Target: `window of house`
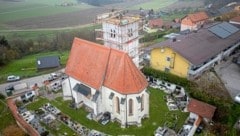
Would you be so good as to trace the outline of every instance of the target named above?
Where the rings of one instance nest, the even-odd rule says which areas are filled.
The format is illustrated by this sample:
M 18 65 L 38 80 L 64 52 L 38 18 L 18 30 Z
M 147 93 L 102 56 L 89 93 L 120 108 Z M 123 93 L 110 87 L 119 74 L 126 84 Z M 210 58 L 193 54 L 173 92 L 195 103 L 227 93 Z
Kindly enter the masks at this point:
M 133 114 L 133 100 L 131 98 L 129 101 L 129 116 L 132 116 Z
M 144 109 L 144 93 L 141 98 L 141 111 L 145 110 Z
M 165 67 L 165 70 L 163 71 L 168 72 L 171 70 L 169 68 Z
M 116 36 L 116 31 L 112 29 L 110 31 L 110 36 L 113 38 L 117 37 Z
M 116 109 L 116 112 L 119 113 L 120 113 L 120 107 L 119 98 L 117 96 L 115 99 L 117 101 L 115 103 L 116 107 L 115 105 Z
M 133 36 L 133 31 L 131 27 L 129 30 L 128 28 L 128 36 L 131 37 Z
M 166 60 L 169 61 L 172 59 L 170 57 L 166 57 Z

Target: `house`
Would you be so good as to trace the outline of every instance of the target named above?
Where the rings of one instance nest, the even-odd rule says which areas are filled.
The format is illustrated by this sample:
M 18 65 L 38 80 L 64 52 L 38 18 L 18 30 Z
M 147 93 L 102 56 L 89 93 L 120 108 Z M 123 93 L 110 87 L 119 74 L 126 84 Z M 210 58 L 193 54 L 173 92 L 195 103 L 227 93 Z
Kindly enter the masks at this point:
M 193 126 L 190 131 L 188 135 L 189 136 L 193 136 L 197 128 L 203 120 L 206 123 L 210 123 L 210 122 L 212 119 L 214 115 L 216 108 L 216 107 L 206 103 L 200 101 L 195 99 L 191 99 L 188 104 L 187 109 L 190 113 L 189 118 L 193 120 L 194 120 L 194 122 Z
M 181 24 L 181 28 L 180 30 L 182 31 L 190 29 L 188 30 L 192 31 L 197 30 L 203 26 L 204 24 L 208 19 L 208 14 L 207 16 L 206 12 L 196 12 L 198 13 L 189 14 L 182 19 Z
M 152 19 L 148 21 L 148 26 L 151 28 L 162 28 L 163 26 L 163 20 L 160 18 L 155 18 L 157 19 Z
M 95 119 L 107 112 L 111 113 L 111 120 L 119 122 L 122 128 L 128 125 L 136 125 L 141 126 L 141 119 L 149 116 L 149 95 L 146 89 L 148 84 L 144 76 L 140 71 L 135 65 L 132 60 L 126 52 L 121 51 L 108 47 L 87 41 L 75 37 L 66 67 L 65 72 L 69 77 L 63 81 L 62 85 L 63 91 L 63 96 L 65 100 L 69 99 L 73 99 L 78 108 L 82 105 L 86 106 L 90 110 L 92 114 Z
M 36 62 L 37 66 L 37 69 L 42 69 L 51 68 L 60 67 L 60 60 L 59 56 L 44 56 L 46 57 L 41 57 L 37 58 Z
M 237 25 L 240 25 L 240 16 L 236 16 L 238 17 L 235 17 L 231 19 L 230 19 L 229 23 Z
M 240 32 L 238 28 L 226 22 L 216 24 L 210 27 L 203 28 L 198 31 L 183 35 L 179 35 L 172 39 L 170 39 L 148 47 L 148 50 L 151 50 L 151 55 L 150 64 L 152 68 L 157 69 L 163 71 L 169 72 L 176 75 L 190 79 L 193 79 L 199 76 L 205 71 L 211 68 L 220 62 L 231 54 L 240 44 Z

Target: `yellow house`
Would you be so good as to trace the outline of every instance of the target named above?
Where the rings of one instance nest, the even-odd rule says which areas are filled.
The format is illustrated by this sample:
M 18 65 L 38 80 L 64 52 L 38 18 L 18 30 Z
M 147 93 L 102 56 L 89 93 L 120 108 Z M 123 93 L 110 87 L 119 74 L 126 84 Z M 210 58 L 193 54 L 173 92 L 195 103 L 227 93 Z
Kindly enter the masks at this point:
M 150 46 L 148 50 L 151 50 L 150 59 L 150 66 L 155 69 L 167 72 L 183 77 L 190 79 L 197 78 L 195 77 L 200 76 L 203 72 L 221 62 L 223 59 L 227 57 L 233 52 L 235 48 L 239 47 L 240 43 L 240 29 L 226 22 L 224 22 L 210 27 L 200 29 L 198 32 L 190 33 L 186 35 L 179 35 L 172 39 L 169 39 L 160 43 Z
M 168 47 L 163 47 L 159 48 L 156 48 L 151 51 L 151 61 L 150 63 L 152 68 L 163 71 L 169 72 L 176 75 L 183 77 L 187 77 L 188 73 L 188 70 L 190 65 L 188 61 L 183 57 L 175 51 Z

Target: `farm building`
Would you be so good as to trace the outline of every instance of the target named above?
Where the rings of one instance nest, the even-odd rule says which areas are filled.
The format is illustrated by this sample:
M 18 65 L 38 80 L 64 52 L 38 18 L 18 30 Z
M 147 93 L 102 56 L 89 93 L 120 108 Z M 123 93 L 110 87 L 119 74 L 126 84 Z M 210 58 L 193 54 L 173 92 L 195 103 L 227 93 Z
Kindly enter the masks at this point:
M 192 31 L 197 30 L 202 27 L 208 18 L 208 15 L 204 12 L 198 12 L 196 13 L 190 14 L 183 18 L 181 22 L 181 29 L 180 29 L 181 31 L 188 30 Z
M 172 73 L 173 74 L 191 79 L 201 75 L 205 71 L 210 68 L 219 63 L 225 58 L 229 56 L 240 44 L 240 32 L 238 28 L 226 22 L 225 22 L 201 29 L 196 32 L 190 33 L 186 35 L 179 35 L 172 39 L 169 39 L 149 47 L 149 50 L 151 50 L 151 54 L 150 65 L 155 69 L 156 69 Z
M 63 92 L 63 96 L 65 100 L 69 99 L 73 99 L 77 107 L 84 105 L 90 109 L 94 119 L 98 119 L 102 115 L 105 113 L 110 113 L 111 117 L 111 121 L 118 121 L 121 125 L 121 127 L 125 127 L 127 125 L 134 125 L 141 126 L 141 119 L 149 116 L 149 95 L 146 90 L 148 84 L 144 76 L 135 65 L 130 57 L 127 53 L 111 48 L 77 38 L 74 39 L 74 40 L 65 71 L 69 78 L 65 79 L 62 84 Z
M 134 63 L 137 67 L 140 67 L 141 60 L 139 56 L 140 56 L 139 45 L 140 47 L 139 40 L 140 37 L 138 32 L 139 30 L 139 23 L 140 19 L 141 18 L 137 17 L 124 16 L 120 14 L 120 15 L 115 17 L 109 18 L 103 21 L 102 25 L 102 29 L 95 30 L 98 32 L 97 40 L 103 40 L 106 47 L 110 47 L 119 50 L 123 51 L 128 53 L 128 54 L 132 59 Z
M 44 56 L 46 57 L 41 57 L 37 58 L 36 62 L 37 66 L 37 69 L 40 69 L 38 70 L 42 69 L 51 68 L 60 67 L 60 60 L 59 56 Z

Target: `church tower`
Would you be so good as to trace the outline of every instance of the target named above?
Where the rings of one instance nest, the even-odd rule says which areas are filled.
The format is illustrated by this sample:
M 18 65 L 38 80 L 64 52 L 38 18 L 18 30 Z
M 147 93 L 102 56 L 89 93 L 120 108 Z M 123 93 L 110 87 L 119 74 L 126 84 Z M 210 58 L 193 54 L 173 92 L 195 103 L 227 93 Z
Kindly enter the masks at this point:
M 104 41 L 104 45 L 115 49 L 123 51 L 128 53 L 128 54 L 132 59 L 136 66 L 139 68 L 140 59 L 139 58 L 139 24 L 140 18 L 138 17 L 122 16 L 120 13 L 120 15 L 113 17 L 108 18 L 103 21 L 102 22 L 102 30 L 101 28 L 102 35 L 100 39 L 99 37 L 96 39 L 102 40 Z

